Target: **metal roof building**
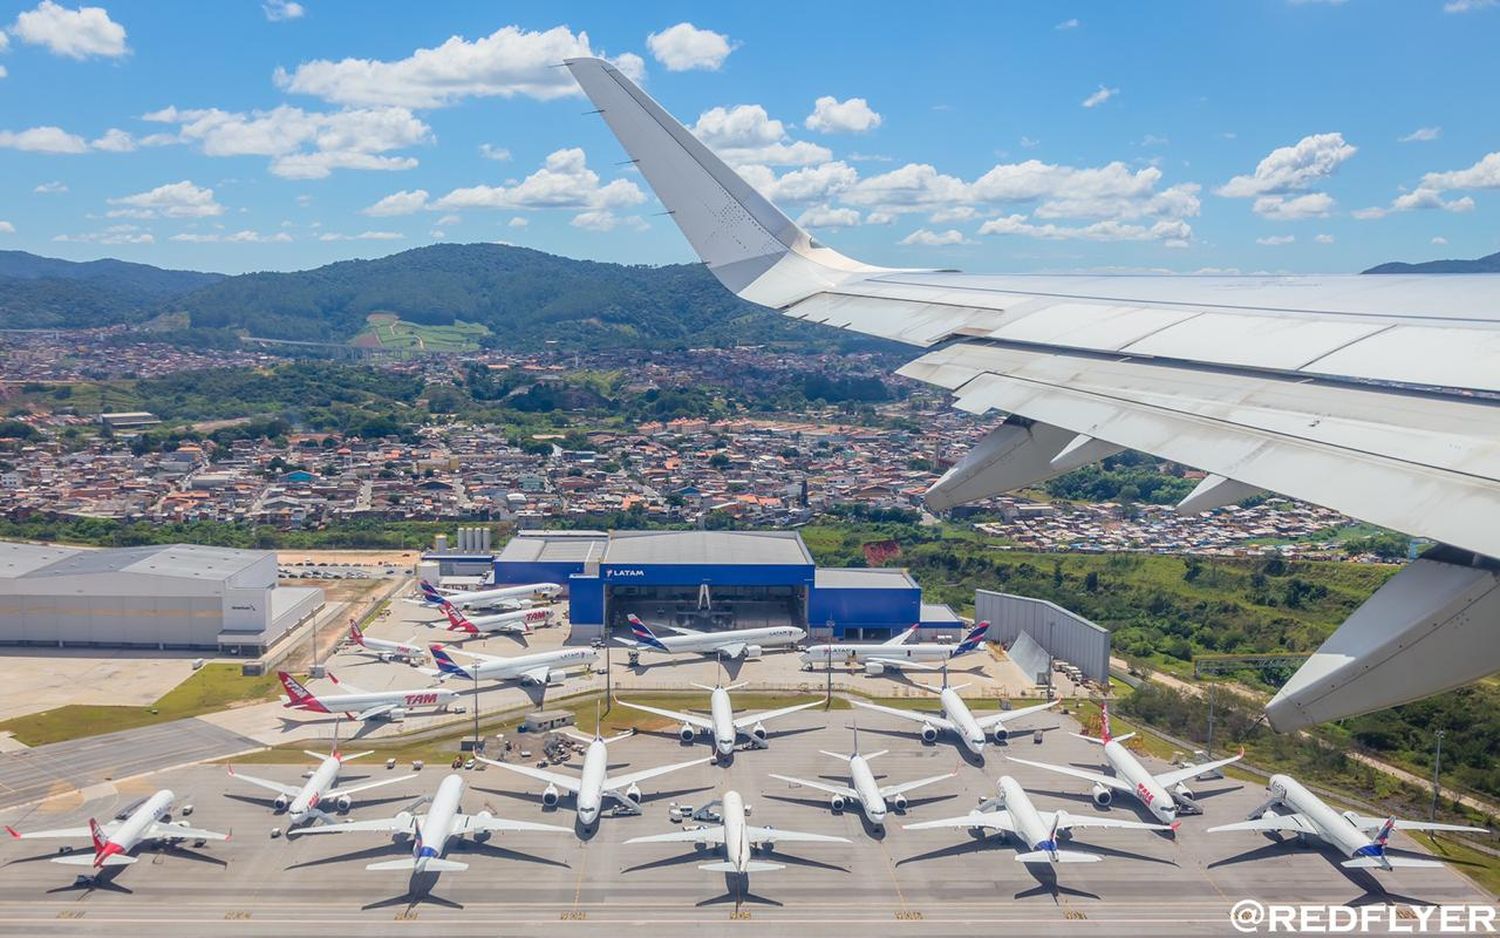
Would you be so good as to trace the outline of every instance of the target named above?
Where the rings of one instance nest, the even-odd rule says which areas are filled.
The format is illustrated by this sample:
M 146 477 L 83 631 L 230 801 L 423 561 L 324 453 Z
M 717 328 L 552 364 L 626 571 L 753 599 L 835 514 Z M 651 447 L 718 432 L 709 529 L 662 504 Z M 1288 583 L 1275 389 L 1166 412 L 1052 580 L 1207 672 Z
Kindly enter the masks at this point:
M 278 586 L 275 553 L 191 545 L 85 549 L 0 542 L 0 644 L 200 649 L 255 656 L 323 605 L 322 589 Z

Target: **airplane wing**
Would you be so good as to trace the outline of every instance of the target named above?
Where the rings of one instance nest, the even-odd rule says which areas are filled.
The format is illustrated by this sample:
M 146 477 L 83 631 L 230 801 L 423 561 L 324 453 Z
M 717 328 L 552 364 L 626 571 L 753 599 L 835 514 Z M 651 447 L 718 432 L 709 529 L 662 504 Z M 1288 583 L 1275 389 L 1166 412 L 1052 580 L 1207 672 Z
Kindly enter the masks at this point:
M 992 828 L 1015 833 L 1015 825 L 1008 811 L 1000 810 L 998 811 L 973 811 L 969 815 L 903 825 L 903 829 L 909 830 L 943 828 L 973 828 L 977 827 Z
M 681 635 L 690 635 L 694 636 L 706 634 L 703 632 L 692 628 L 669 624 L 665 624 L 665 628 Z
M 485 813 L 471 815 L 460 815 L 455 818 L 455 833 L 470 834 L 482 832 L 525 832 L 530 831 L 572 833 L 574 828 L 548 824 L 502 818 Z
M 1436 831 L 1489 833 L 1488 829 L 1476 827 L 1435 822 L 1426 822 L 1401 819 L 1395 819 L 1394 829 L 1406 831 Z M 1384 825 L 1387 819 L 1368 816 L 1356 815 L 1349 819 L 1362 831 L 1377 831 Z
M 896 646 L 904 644 L 916 630 L 918 626 L 914 625 L 890 639 L 880 643 L 883 646 Z
M 1204 470 L 1207 477 L 1176 507 L 1191 515 L 1268 490 L 1319 504 L 1351 516 L 1448 545 L 1399 573 L 1408 588 L 1375 594 L 1268 706 L 1270 723 L 1282 731 L 1397 704 L 1464 684 L 1500 669 L 1500 645 L 1478 651 L 1465 625 L 1480 595 L 1488 609 L 1500 608 L 1500 580 L 1471 556 L 1500 557 L 1500 346 L 1500 281 L 1486 275 L 1173 277 L 1165 276 L 982 276 L 938 270 L 895 270 L 858 262 L 815 241 L 609 62 L 577 57 L 565 63 L 709 270 L 734 294 L 792 317 L 902 342 L 924 351 L 898 373 L 950 390 L 961 410 L 1009 415 L 926 493 L 926 507 L 937 511 L 1031 485 L 1129 448 Z M 1422 641 L 1423 664 L 1412 668 L 1398 652 Z
M 723 826 L 703 827 L 695 829 L 684 829 L 662 834 L 642 836 L 628 839 L 623 843 L 630 844 L 653 843 L 700 842 L 712 844 L 720 844 L 724 842 L 725 835 Z
M 883 787 L 879 790 L 883 797 L 892 797 L 903 794 L 948 778 L 954 777 L 955 773 L 947 773 L 918 780 Z
M 523 672 L 519 675 L 520 678 L 535 684 L 542 685 L 546 684 L 550 675 L 555 669 L 546 665 L 542 665 Z
M 490 765 L 511 771 L 553 785 L 562 790 L 576 794 L 581 786 L 578 778 L 549 771 L 531 766 L 499 761 L 481 757 L 480 761 Z
M 839 795 L 850 799 L 859 800 L 858 792 L 849 786 L 832 784 L 827 782 L 813 781 L 770 773 L 770 777 L 797 785 L 803 786 L 835 795 Z
M 93 834 L 88 826 L 24 832 L 20 832 L 7 825 L 5 829 L 12 839 L 61 839 L 90 838 Z M 102 829 L 108 837 L 118 825 L 115 821 L 100 825 Z
M 361 721 L 366 721 L 378 718 L 387 714 L 399 708 L 395 703 L 387 703 L 385 704 L 380 704 L 354 714 L 355 719 Z
M 1245 831 L 1280 831 L 1316 835 L 1320 833 L 1318 829 L 1306 816 L 1299 813 L 1281 814 L 1268 811 L 1258 818 L 1208 828 L 1206 832 Z
M 1244 754 L 1242 749 L 1237 755 L 1230 757 L 1196 765 L 1191 765 L 1156 775 L 1156 779 L 1165 789 L 1182 782 L 1186 781 L 1206 772 L 1240 760 Z
M 747 643 L 743 642 L 731 642 L 716 647 L 712 653 L 722 654 L 728 657 L 736 659 L 740 658 L 747 650 Z
M 299 793 L 300 788 L 277 782 L 239 773 L 230 765 L 228 773 L 231 777 L 292 798 Z
M 356 832 L 396 832 L 414 830 L 421 817 L 412 815 L 378 819 L 351 821 L 314 827 L 299 828 L 289 832 L 288 836 Z
M 1055 821 L 1060 829 L 1085 828 L 1105 828 L 1151 830 L 1170 830 L 1172 826 L 1159 824 L 1111 818 L 1100 815 L 1075 815 L 1070 813 L 1057 811 L 1039 811 L 1038 813 L 1044 824 L 1051 828 Z
M 907 710 L 859 701 L 851 701 L 855 706 L 918 722 L 927 723 L 939 728 L 951 731 L 955 730 L 954 724 L 940 715 L 926 711 Z
M 878 663 L 899 670 L 911 670 L 934 671 L 939 670 L 939 667 L 910 659 L 898 658 L 871 657 L 864 660 L 871 663 Z
M 230 839 L 231 835 L 227 833 L 223 833 L 169 822 L 155 822 L 148 828 L 143 836 L 150 839 L 196 839 L 226 841 Z
M 620 699 L 618 703 L 623 706 L 675 720 L 705 730 L 712 729 L 712 721 L 700 715 L 669 710 L 631 703 Z
M 976 722 L 981 729 L 988 730 L 996 725 L 1020 719 L 1032 714 L 1037 713 L 1058 705 L 1061 701 L 1055 700 L 1047 703 L 995 713 L 976 718 Z
M 1133 793 L 1134 789 L 1130 784 L 1120 779 L 1100 773 L 1068 766 L 1063 766 L 1030 761 L 1013 757 L 1007 757 L 1011 761 L 1067 775 L 1087 781 L 1100 784 L 1114 790 Z
M 502 657 L 462 649 L 452 645 L 442 645 L 443 650 L 451 654 L 456 654 L 479 660 L 488 663 L 503 661 L 508 660 Z
M 836 836 L 787 830 L 765 826 L 746 825 L 746 835 L 752 844 L 794 842 L 850 843 L 847 838 Z
M 733 724 L 736 730 L 741 730 L 753 726 L 758 722 L 765 722 L 822 704 L 821 700 L 743 716 L 734 719 Z
M 348 786 L 336 788 L 330 791 L 325 797 L 334 798 L 351 795 L 393 783 L 410 780 L 418 776 L 412 775 L 389 778 Z
M 604 790 L 609 791 L 616 791 L 655 777 L 712 761 L 712 757 L 705 757 L 679 763 L 651 768 L 621 775 L 608 775 L 604 782 Z

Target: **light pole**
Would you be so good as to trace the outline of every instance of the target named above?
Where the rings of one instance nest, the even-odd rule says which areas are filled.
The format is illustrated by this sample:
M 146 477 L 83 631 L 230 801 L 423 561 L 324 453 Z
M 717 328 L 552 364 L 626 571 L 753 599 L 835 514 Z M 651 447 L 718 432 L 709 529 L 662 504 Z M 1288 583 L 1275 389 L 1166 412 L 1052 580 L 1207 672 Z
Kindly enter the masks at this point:
M 1440 788 L 1439 779 L 1440 775 L 1442 742 L 1445 734 L 1445 730 L 1440 729 L 1435 732 L 1436 744 L 1433 779 L 1433 789 L 1430 821 L 1436 821 Z
M 1208 718 L 1207 737 L 1205 753 L 1206 759 L 1211 759 L 1212 755 L 1212 750 L 1214 726 L 1214 712 L 1216 685 L 1211 683 L 1208 692 Z

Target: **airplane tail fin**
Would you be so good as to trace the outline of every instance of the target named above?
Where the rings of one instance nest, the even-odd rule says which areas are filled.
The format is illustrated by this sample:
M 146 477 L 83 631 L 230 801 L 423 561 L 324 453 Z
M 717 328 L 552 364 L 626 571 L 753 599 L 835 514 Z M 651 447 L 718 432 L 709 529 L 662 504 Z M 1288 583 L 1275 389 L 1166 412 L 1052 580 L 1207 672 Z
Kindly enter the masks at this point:
M 990 625 L 989 621 L 982 621 L 965 636 L 963 641 L 952 650 L 951 656 L 956 657 L 976 650 L 983 642 Z
M 349 628 L 349 636 L 351 641 L 360 646 L 364 646 L 364 635 L 357 622 L 351 618 Z
M 634 614 L 629 614 L 626 619 L 631 625 L 633 635 L 639 643 L 664 651 L 668 649 L 648 626 Z
M 108 847 L 109 843 L 108 839 L 95 818 L 89 818 L 89 830 L 92 843 L 96 858 L 102 855 Z
M 429 602 L 441 605 L 447 601 L 428 580 L 423 579 L 419 581 L 419 588 L 425 600 Z
M 442 644 L 433 644 L 428 648 L 431 655 L 438 668 L 439 673 L 445 675 L 464 675 L 468 672 L 454 660 L 453 660 Z
M 699 865 L 700 870 L 715 872 L 735 873 L 740 872 L 747 873 L 773 871 L 786 868 L 783 864 L 752 860 L 745 863 L 744 869 L 739 869 L 732 862 L 722 861 Z
M 1103 743 L 1108 743 L 1113 739 L 1111 731 L 1109 711 L 1109 703 L 1106 698 L 1101 705 L 1101 733 L 1100 737 Z
M 1387 844 L 1390 836 L 1396 825 L 1396 819 L 1389 816 L 1379 830 L 1375 839 L 1375 843 L 1383 847 Z
M 288 706 L 298 706 L 317 703 L 317 697 L 286 671 L 278 671 L 277 676 L 289 698 Z
M 452 604 L 443 599 L 441 605 L 442 609 L 449 622 L 448 630 L 465 632 L 472 635 L 478 633 L 478 628 L 461 612 Z

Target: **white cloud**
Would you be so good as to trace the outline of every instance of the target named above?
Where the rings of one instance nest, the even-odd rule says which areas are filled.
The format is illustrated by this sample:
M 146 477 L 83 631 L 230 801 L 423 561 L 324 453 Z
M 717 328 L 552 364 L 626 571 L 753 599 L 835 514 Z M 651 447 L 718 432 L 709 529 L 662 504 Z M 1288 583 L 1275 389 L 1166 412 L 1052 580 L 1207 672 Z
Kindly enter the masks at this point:
M 880 126 L 883 120 L 882 116 L 871 108 L 865 98 L 853 97 L 841 102 L 832 96 L 821 96 L 815 102 L 814 110 L 803 122 L 807 129 L 824 133 L 846 132 L 863 133 Z
M 1170 142 L 1168 137 L 1148 133 L 1140 140 L 1138 145 L 1144 148 L 1167 146 Z
M 949 208 L 942 208 L 931 214 L 928 219 L 932 224 L 947 224 L 958 222 L 971 221 L 981 217 L 981 213 L 977 208 L 967 205 L 962 205 Z
M 507 148 L 496 146 L 488 143 L 480 144 L 479 151 L 482 157 L 497 161 L 510 161 L 512 158 L 512 152 Z
M 17 132 L 0 131 L 0 149 L 14 149 L 23 151 L 62 154 L 74 154 L 86 152 L 88 145 L 82 137 L 66 132 L 55 126 L 40 126 Z
M 179 218 L 207 217 L 222 215 L 226 209 L 217 203 L 212 189 L 198 186 L 187 180 L 166 184 L 145 192 L 121 197 L 108 199 L 109 204 L 122 207 L 107 213 L 109 217 L 152 218 L 158 217 Z
M 405 235 L 397 232 L 387 231 L 366 231 L 358 234 L 325 233 L 319 236 L 319 240 L 324 242 L 362 240 L 397 240 L 404 239 Z
M 461 223 L 462 217 L 456 214 L 446 214 L 439 218 L 435 224 L 441 227 L 447 227 Z
M 1495 6 L 1500 0 L 1449 0 L 1443 7 L 1445 13 L 1465 13 L 1485 9 Z
M 568 148 L 550 153 L 541 168 L 517 183 L 504 186 L 483 185 L 453 190 L 431 204 L 433 208 L 442 209 L 490 208 L 501 209 L 540 209 L 555 208 L 600 211 L 629 207 L 646 202 L 646 196 L 632 180 L 618 179 L 601 186 L 599 175 L 587 167 L 585 152 L 580 148 Z
M 361 210 L 361 213 L 370 216 L 394 216 L 411 214 L 426 208 L 429 194 L 425 189 L 405 190 L 394 193 Z
M 754 165 L 814 165 L 831 161 L 832 153 L 826 148 L 809 142 L 789 140 L 783 122 L 771 119 L 762 106 L 741 104 L 731 108 L 715 107 L 703 112 L 690 130 L 726 162 L 737 166 Z
M 1257 197 L 1252 206 L 1253 213 L 1272 220 L 1296 220 L 1327 217 L 1335 205 L 1335 200 L 1326 193 L 1313 192 L 1295 196 L 1269 195 Z
M 4 66 L 0 66 L 0 80 L 8 76 L 8 71 Z M 4 33 L 0 31 L 0 36 L 4 36 Z M 0 50 L 3 50 L 3 46 L 0 46 Z
M 9 37 L 3 29 L 0 29 L 0 52 L 4 52 L 8 49 L 9 43 Z
M 728 56 L 738 45 L 730 40 L 726 35 L 700 28 L 683 21 L 659 33 L 652 33 L 647 36 L 646 44 L 653 57 L 670 71 L 701 70 L 718 70 Z
M 1070 18 L 1055 25 L 1054 29 L 1061 31 L 1076 29 L 1081 25 L 1080 21 L 1076 18 Z
M 758 164 L 739 167 L 741 175 L 768 199 L 775 203 L 806 202 L 826 200 L 852 187 L 858 181 L 858 172 L 841 160 L 787 171 L 778 178 L 770 168 Z
M 1242 198 L 1304 190 L 1314 183 L 1331 175 L 1347 160 L 1357 152 L 1357 148 L 1347 143 L 1339 132 L 1305 136 L 1295 145 L 1277 148 L 1260 161 L 1253 173 L 1234 177 L 1217 190 L 1217 194 L 1227 197 Z
M 1123 223 L 1112 219 L 1081 226 L 1061 226 L 1051 223 L 1038 225 L 1030 221 L 1024 215 L 1014 214 L 985 222 L 978 230 L 981 235 L 1011 234 L 1047 240 L 1130 241 L 1160 241 L 1171 246 L 1182 246 L 1191 240 L 1192 230 L 1186 222 L 1174 219 L 1163 219 L 1149 226 Z
M 523 216 L 514 216 L 507 223 L 508 227 L 515 229 L 521 229 L 529 226 L 529 219 Z
M 1268 246 L 1277 246 L 1289 244 L 1295 242 L 1295 235 L 1276 235 L 1257 238 L 1255 243 L 1259 245 Z
M 137 145 L 129 132 L 116 128 L 111 128 L 90 143 L 91 148 L 102 151 L 119 153 L 135 151 Z
M 900 245 L 944 246 L 971 243 L 962 233 L 955 229 L 950 229 L 940 232 L 936 232 L 926 229 L 917 229 L 899 241 Z
M 860 214 L 857 210 L 848 208 L 835 208 L 823 203 L 809 209 L 797 218 L 797 223 L 805 228 L 833 228 L 857 226 L 860 222 Z
M 1356 218 L 1368 220 L 1381 218 L 1393 213 L 1412 211 L 1437 209 L 1457 213 L 1469 212 L 1475 208 L 1475 202 L 1471 196 L 1463 196 L 1457 199 L 1443 200 L 1441 190 L 1425 185 L 1397 196 L 1388 208 L 1372 207 L 1358 210 L 1352 213 Z
M 10 33 L 25 43 L 44 46 L 57 55 L 75 59 L 83 59 L 91 56 L 120 57 L 127 54 L 126 29 L 111 19 L 103 7 L 66 8 L 50 0 L 43 0 L 34 10 L 21 13 L 9 29 Z
M 1427 142 L 1435 140 L 1439 138 L 1441 134 L 1441 127 L 1435 126 L 1433 127 L 1422 127 L 1398 139 L 1398 142 L 1406 143 L 1411 142 Z
M 645 230 L 649 226 L 640 216 L 619 216 L 607 209 L 586 211 L 578 214 L 569 222 L 572 226 L 587 230 L 602 232 L 611 231 L 622 225 L 637 231 Z
M 888 225 L 892 224 L 897 220 L 897 216 L 892 213 L 884 211 L 874 211 L 867 214 L 865 220 L 865 225 Z
M 206 233 L 188 232 L 171 235 L 168 240 L 180 242 L 193 243 L 284 243 L 295 240 L 289 233 L 282 232 L 266 235 L 254 230 L 247 229 L 232 233 Z
M 1448 244 L 1448 240 L 1442 236 L 1434 236 L 1430 243 L 1437 246 L 1443 246 Z
M 276 70 L 275 83 L 285 91 L 307 94 L 344 105 L 395 105 L 413 108 L 450 106 L 470 97 L 512 97 L 518 95 L 544 100 L 580 95 L 581 91 L 567 69 L 555 67 L 566 59 L 598 55 L 584 32 L 574 33 L 562 25 L 539 33 L 508 25 L 487 36 L 471 41 L 455 35 L 439 46 L 415 50 L 409 57 L 393 61 L 347 58 L 340 61 L 316 60 L 302 63 L 292 71 Z M 622 72 L 636 81 L 642 78 L 645 64 L 639 56 L 627 53 L 612 61 Z
M 1019 145 L 1024 149 L 1032 149 L 1040 145 L 1040 141 L 1036 139 L 1024 135 L 1019 138 Z
M 39 194 L 49 194 L 64 193 L 69 191 L 69 187 L 64 183 L 60 181 L 52 181 L 38 184 L 32 192 Z
M 1488 154 L 1469 168 L 1454 171 L 1426 174 L 1423 178 L 1421 186 L 1436 189 L 1477 189 L 1500 188 L 1500 151 Z
M 15 228 L 12 222 L 0 220 L 0 233 L 11 234 L 15 233 Z
M 299 3 L 292 0 L 268 0 L 262 6 L 264 14 L 269 22 L 278 22 L 299 19 L 305 15 L 305 8 Z
M 1314 238 L 1314 242 L 1321 244 L 1330 244 L 1335 243 L 1336 238 L 1332 235 L 1324 233 L 1319 233 Z
M 98 243 L 114 245 L 141 244 L 153 244 L 156 238 L 148 231 L 143 231 L 137 226 L 130 224 L 120 224 L 107 227 L 101 231 L 74 235 L 60 234 L 51 238 L 53 242 L 70 243 Z
M 1084 99 L 1080 104 L 1085 108 L 1094 108 L 1106 102 L 1115 96 L 1119 94 L 1119 89 L 1107 87 L 1101 83 L 1096 91 Z

